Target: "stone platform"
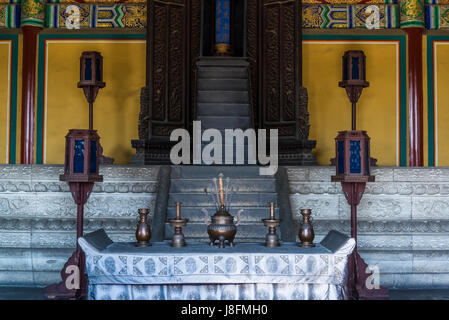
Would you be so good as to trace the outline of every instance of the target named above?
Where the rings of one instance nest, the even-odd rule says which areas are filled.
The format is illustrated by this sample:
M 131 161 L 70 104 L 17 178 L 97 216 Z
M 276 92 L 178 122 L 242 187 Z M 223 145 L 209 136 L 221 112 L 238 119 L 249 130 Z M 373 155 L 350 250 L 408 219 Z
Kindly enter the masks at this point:
M 368 264 L 379 267 L 381 284 L 391 288 L 449 288 L 449 168 L 402 168 L 378 167 L 373 170 L 377 182 L 367 184 L 367 189 L 359 207 L 359 246 L 361 255 Z M 75 245 L 76 207 L 69 192 L 68 185 L 58 180 L 63 166 L 49 165 L 0 165 L 0 285 L 29 286 L 42 286 L 59 280 L 59 272 Z M 159 166 L 128 167 L 124 166 L 103 166 L 100 171 L 105 182 L 96 184 L 85 210 L 86 215 L 85 230 L 89 232 L 103 227 L 114 241 L 133 241 L 137 216 L 137 208 L 148 207 L 154 212 L 158 187 Z M 333 167 L 286 167 L 293 218 L 299 220 L 299 208 L 312 208 L 317 243 L 329 230 L 334 229 L 349 234 L 349 221 L 350 211 L 339 184 L 330 182 L 330 177 L 334 172 Z

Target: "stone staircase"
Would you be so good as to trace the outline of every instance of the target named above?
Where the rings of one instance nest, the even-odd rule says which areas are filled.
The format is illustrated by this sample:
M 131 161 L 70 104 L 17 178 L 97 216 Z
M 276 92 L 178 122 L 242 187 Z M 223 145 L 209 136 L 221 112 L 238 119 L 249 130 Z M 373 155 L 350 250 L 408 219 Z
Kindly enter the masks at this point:
M 248 72 L 249 63 L 243 58 L 204 57 L 197 62 L 198 77 L 197 82 L 197 120 L 201 121 L 201 125 L 202 131 L 212 128 L 217 129 L 221 132 L 223 141 L 222 156 L 222 164 L 225 164 L 225 151 L 232 147 L 234 151 L 233 159 L 235 164 L 236 147 L 242 144 L 229 145 L 225 145 L 224 134 L 224 129 L 240 129 L 245 130 L 252 127 Z M 247 159 L 247 150 L 248 144 L 245 139 L 243 146 L 245 151 L 244 164 L 248 164 Z M 202 142 L 201 149 L 203 149 L 207 142 Z
M 236 214 L 239 209 L 245 209 L 241 215 L 241 223 L 238 227 L 235 242 L 264 241 L 267 229 L 260 220 L 269 217 L 269 202 L 273 200 L 276 204 L 275 211 L 276 217 L 279 217 L 278 202 L 276 188 L 276 180 L 274 176 L 259 176 L 259 166 L 172 166 L 171 172 L 167 211 L 167 219 L 175 218 L 175 201 L 182 201 L 181 210 L 182 217 L 190 219 L 188 226 L 182 229 L 187 241 L 208 241 L 207 227 L 204 222 L 205 216 L 200 209 L 204 208 L 209 212 L 209 217 L 215 213 L 215 207 L 211 195 L 205 193 L 204 189 L 212 186 L 212 179 L 222 173 L 227 177 L 231 177 L 231 184 L 238 187 L 239 191 L 233 195 L 230 213 L 236 218 Z M 165 226 L 165 240 L 171 239 L 173 229 L 166 221 Z

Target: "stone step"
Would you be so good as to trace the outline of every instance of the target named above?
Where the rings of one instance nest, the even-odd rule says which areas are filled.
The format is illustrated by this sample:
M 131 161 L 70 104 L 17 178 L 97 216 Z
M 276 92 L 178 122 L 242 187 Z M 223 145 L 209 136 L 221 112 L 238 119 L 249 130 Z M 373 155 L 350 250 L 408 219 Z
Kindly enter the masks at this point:
M 262 223 L 261 219 L 269 218 L 270 210 L 269 205 L 267 202 L 265 207 L 245 207 L 243 212 L 241 214 L 241 221 L 248 223 L 256 223 L 254 224 Z M 205 214 L 201 210 L 205 207 L 184 207 L 182 204 L 181 211 L 181 218 L 188 218 L 192 222 L 203 222 L 205 218 Z M 172 206 L 167 208 L 167 219 L 175 218 L 176 214 L 176 208 Z M 208 211 L 209 217 L 217 212 L 215 207 L 206 207 L 205 209 Z M 236 218 L 237 211 L 241 208 L 237 208 L 232 207 L 230 210 L 230 214 Z M 279 218 L 279 212 L 278 208 L 275 208 L 275 217 Z
M 202 78 L 198 80 L 198 90 L 205 91 L 209 90 L 230 91 L 248 91 L 248 79 L 216 79 Z
M 232 186 L 238 188 L 239 192 L 276 192 L 276 182 L 274 178 L 270 177 L 269 178 L 249 179 L 235 179 L 231 180 Z M 198 192 L 203 193 L 205 188 L 209 188 L 213 183 L 211 179 L 172 179 L 170 186 L 170 192 L 177 193 L 187 192 L 192 193 Z
M 204 143 L 200 145 L 201 150 L 201 154 L 202 164 L 208 165 L 212 164 L 217 165 L 253 165 L 257 165 L 257 151 L 256 146 L 253 146 L 252 160 L 251 164 L 249 160 L 250 159 L 249 154 L 250 150 L 249 145 L 245 140 L 245 144 L 241 145 L 227 145 L 223 144 L 221 147 L 221 156 L 217 154 L 217 159 L 215 159 L 215 154 L 217 151 L 217 149 L 209 150 L 205 151 L 205 147 L 209 144 L 208 143 Z M 215 162 L 213 163 L 206 163 L 203 154 L 203 152 L 213 158 L 210 160 Z M 237 159 L 237 155 L 241 156 L 238 164 Z M 227 160 L 227 157 L 231 159 L 231 161 Z M 221 162 L 217 161 L 221 158 Z
M 202 116 L 250 116 L 250 104 L 237 104 L 229 103 L 231 104 L 223 103 L 197 103 L 197 114 L 199 117 Z
M 249 104 L 249 95 L 247 91 L 221 91 L 217 90 L 203 91 L 199 90 L 197 99 L 198 103 L 240 103 Z
M 172 179 L 181 178 L 194 178 L 192 179 L 206 178 L 211 179 L 218 176 L 219 173 L 223 173 L 224 177 L 237 178 L 266 178 L 271 176 L 259 175 L 259 166 L 248 166 L 246 165 L 229 167 L 225 166 L 211 166 L 191 165 L 189 166 L 172 166 L 171 177 Z
M 228 67 L 225 66 L 221 67 L 210 67 L 198 68 L 198 79 L 248 79 L 248 72 L 246 67 Z
M 231 117 L 227 116 L 200 116 L 196 119 L 201 122 L 201 129 L 204 130 L 211 128 L 216 129 L 239 129 L 245 130 L 251 127 L 251 118 L 248 116 L 235 116 Z
M 235 241 L 247 242 L 251 239 L 258 241 L 263 241 L 265 237 L 268 232 L 268 228 L 264 226 L 262 222 L 259 224 L 247 224 L 241 223 L 237 228 L 237 232 L 235 237 Z M 187 241 L 205 241 L 209 242 L 209 238 L 207 232 L 207 225 L 203 223 L 188 223 L 186 227 L 183 227 L 182 231 Z M 165 226 L 165 239 L 171 239 L 174 232 L 174 228 L 167 223 Z M 280 230 L 278 230 L 278 235 L 280 235 Z
M 273 202 L 277 201 L 277 193 L 248 193 L 238 192 L 232 195 L 231 204 L 234 207 L 266 207 L 268 202 L 272 201 Z M 213 202 L 212 195 L 203 193 L 170 193 L 168 203 L 182 202 L 183 205 L 187 207 L 190 206 L 201 206 L 210 207 L 214 206 Z
M 197 66 L 200 68 L 205 67 L 219 67 L 223 66 L 230 67 L 245 67 L 245 68 L 249 67 L 249 63 L 246 58 L 236 57 L 203 57 L 197 62 Z

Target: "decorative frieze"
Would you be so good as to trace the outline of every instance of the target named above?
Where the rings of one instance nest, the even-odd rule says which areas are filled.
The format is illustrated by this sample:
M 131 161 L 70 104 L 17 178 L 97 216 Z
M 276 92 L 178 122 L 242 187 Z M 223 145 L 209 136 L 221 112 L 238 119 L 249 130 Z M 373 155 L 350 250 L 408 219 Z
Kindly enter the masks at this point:
M 302 22 L 303 28 L 319 29 L 340 28 L 352 29 L 355 28 L 366 28 L 369 23 L 373 24 L 373 20 L 371 16 L 374 12 L 370 9 L 367 8 L 373 5 L 371 4 L 303 4 L 303 20 Z M 397 4 L 376 4 L 378 11 L 379 21 L 379 28 L 391 29 L 395 28 L 399 28 L 399 9 Z
M 46 10 L 46 17 L 45 26 L 48 28 L 66 28 L 66 21 L 69 17 L 72 11 L 69 7 L 76 6 L 79 12 L 80 19 L 79 24 L 79 28 L 134 28 L 145 29 L 147 20 L 146 13 L 147 11 L 146 4 L 139 3 L 123 4 L 95 4 L 65 3 L 63 4 L 48 4 Z
M 11 194 L 5 193 L 0 193 L 0 216 L 15 216 L 19 215 L 25 217 L 76 217 L 76 206 L 70 193 L 53 193 L 43 194 L 29 193 L 25 194 L 15 193 Z M 94 193 L 91 196 L 85 206 L 85 217 L 127 217 L 136 215 L 137 208 L 149 208 L 153 211 L 155 197 L 154 193 L 137 195 L 125 193 L 116 193 L 107 195 Z
M 59 175 L 63 173 L 63 165 L 10 165 L 0 164 L 0 180 L 9 180 L 40 181 L 59 181 Z M 108 165 L 102 165 L 100 168 L 100 175 L 103 175 L 105 182 L 110 181 L 123 181 L 127 182 L 138 181 L 156 181 L 160 167 L 161 166 L 130 166 Z
M 0 28 L 19 28 L 20 26 L 20 18 L 21 12 L 20 5 L 18 4 L 2 4 L 4 3 L 0 4 Z
M 410 182 L 449 182 L 449 167 L 442 167 L 434 168 L 430 167 L 414 168 L 408 167 L 410 168 L 394 168 L 394 180 L 392 181 L 399 182 L 405 181 Z
M 449 197 L 414 197 L 412 204 L 412 219 L 447 219 L 449 216 Z
M 399 1 L 395 0 L 381 0 L 357 1 L 343 0 L 330 3 L 326 0 L 304 0 L 303 5 L 303 28 L 312 29 L 342 29 L 367 28 L 367 24 L 374 24 L 373 13 L 368 7 L 374 5 L 379 13 L 379 28 L 386 29 L 391 29 L 407 27 L 425 27 L 429 29 L 449 29 L 449 0 L 416 0 Z M 19 0 L 0 0 L 0 28 L 19 28 L 27 25 L 51 28 L 66 28 L 66 20 L 72 11 L 66 9 L 70 6 L 76 6 L 79 11 L 80 21 L 80 28 L 131 28 L 144 30 L 147 22 L 146 11 L 146 0 L 125 0 L 121 1 L 105 0 L 68 0 L 32 1 L 22 1 L 22 6 Z
M 388 234 L 395 233 L 393 234 L 402 233 L 410 234 L 421 233 L 445 233 L 449 232 L 449 220 L 401 220 L 391 221 L 359 220 L 357 225 L 358 227 L 358 233 L 363 234 L 381 234 L 383 233 Z M 350 233 L 350 224 L 349 220 L 314 220 L 314 228 L 316 232 L 325 234 L 331 230 L 336 230 L 348 234 Z

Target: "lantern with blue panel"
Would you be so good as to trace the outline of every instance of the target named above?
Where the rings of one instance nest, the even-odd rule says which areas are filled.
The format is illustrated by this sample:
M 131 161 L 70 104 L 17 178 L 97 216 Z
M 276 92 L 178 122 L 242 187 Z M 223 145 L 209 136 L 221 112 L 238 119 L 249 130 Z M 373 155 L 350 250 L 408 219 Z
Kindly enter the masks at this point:
M 74 129 L 70 129 L 68 134 L 66 136 L 66 155 L 64 167 L 64 174 L 60 176 L 60 181 L 75 182 L 99 182 L 103 181 L 103 177 L 99 175 L 100 153 L 99 142 L 100 138 L 98 135 L 96 130 Z
M 342 59 L 342 81 L 339 82 L 339 86 L 345 88 L 349 99 L 352 105 L 352 130 L 356 130 L 356 105 L 364 87 L 369 87 L 369 82 L 366 81 L 366 57 L 362 51 L 358 50 L 351 50 L 345 52 Z
M 366 131 L 356 130 L 349 131 L 340 131 L 338 135 L 335 139 L 336 143 L 336 175 L 331 177 L 333 182 L 363 182 L 374 181 L 375 177 L 371 175 L 370 168 L 370 137 L 368 136 Z
M 84 93 L 89 104 L 89 129 L 92 130 L 93 128 L 93 104 L 95 100 L 98 93 L 99 89 L 105 87 L 105 83 L 103 81 L 103 59 L 102 55 L 98 52 L 94 51 L 88 51 L 82 53 L 80 60 L 80 80 L 78 83 L 78 87 L 83 89 Z

